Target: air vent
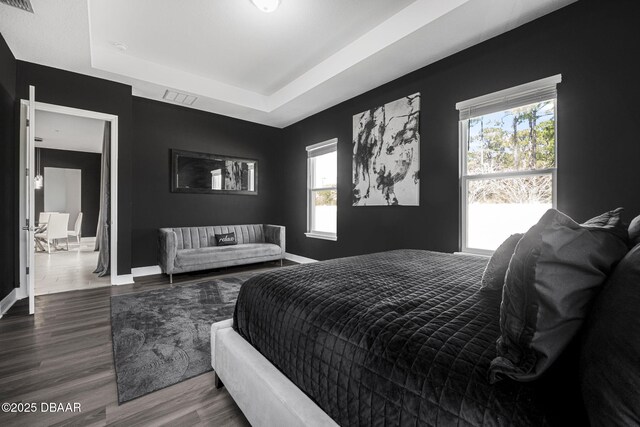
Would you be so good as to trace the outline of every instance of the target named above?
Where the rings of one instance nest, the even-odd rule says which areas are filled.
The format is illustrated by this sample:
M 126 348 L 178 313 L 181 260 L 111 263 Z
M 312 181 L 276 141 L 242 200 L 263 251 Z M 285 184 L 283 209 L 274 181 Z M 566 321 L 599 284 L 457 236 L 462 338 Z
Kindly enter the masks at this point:
M 21 9 L 25 11 L 33 13 L 34 12 L 31 4 L 30 0 L 0 0 L 0 4 L 1 3 L 14 7 Z
M 169 101 L 190 106 L 193 105 L 197 98 L 196 96 L 186 94 L 177 92 L 176 91 L 166 90 L 164 94 L 163 99 Z

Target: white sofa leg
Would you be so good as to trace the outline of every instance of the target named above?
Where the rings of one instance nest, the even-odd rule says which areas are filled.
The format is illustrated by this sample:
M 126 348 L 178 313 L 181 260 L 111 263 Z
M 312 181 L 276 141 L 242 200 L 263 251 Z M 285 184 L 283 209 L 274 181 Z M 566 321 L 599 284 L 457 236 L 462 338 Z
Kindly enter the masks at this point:
M 169 276 L 170 280 L 170 284 L 174 284 L 173 283 L 172 273 L 170 273 Z

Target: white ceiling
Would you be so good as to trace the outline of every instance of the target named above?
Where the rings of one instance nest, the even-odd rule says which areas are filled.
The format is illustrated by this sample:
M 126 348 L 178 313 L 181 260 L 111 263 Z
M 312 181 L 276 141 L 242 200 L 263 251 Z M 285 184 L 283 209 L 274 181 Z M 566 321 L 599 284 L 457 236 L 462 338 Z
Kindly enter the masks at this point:
M 42 138 L 42 141 L 36 141 L 36 147 L 75 151 L 98 153 L 102 152 L 103 137 L 105 121 L 69 115 L 36 110 L 36 137 Z
M 229 0 L 225 1 L 195 0 L 189 2 L 146 0 L 95 0 L 90 3 L 92 44 L 94 48 L 102 48 L 114 51 L 113 42 L 123 42 L 128 48 L 125 55 L 265 95 L 270 95 L 330 56 L 415 0 L 367 0 L 365 9 L 362 1 L 328 0 L 284 0 L 282 8 L 273 14 L 264 14 L 249 1 Z
M 266 14 L 255 8 L 249 0 L 32 0 L 34 14 L 0 4 L 0 29 L 15 56 L 19 59 L 113 80 L 132 85 L 134 95 L 160 100 L 167 88 L 199 97 L 191 107 L 274 126 L 283 127 L 410 72 L 560 8 L 577 0 L 282 0 L 278 11 Z M 113 43 L 126 44 L 127 51 L 120 51 Z

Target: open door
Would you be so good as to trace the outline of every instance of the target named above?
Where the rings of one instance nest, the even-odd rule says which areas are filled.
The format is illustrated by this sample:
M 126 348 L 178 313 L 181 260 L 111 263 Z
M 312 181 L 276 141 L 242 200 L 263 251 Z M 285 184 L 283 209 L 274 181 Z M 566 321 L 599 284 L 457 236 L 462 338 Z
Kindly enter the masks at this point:
M 34 274 L 35 252 L 34 234 L 35 226 L 34 190 L 35 150 L 35 86 L 29 86 L 29 99 L 27 111 L 25 147 L 25 183 L 24 188 L 25 194 L 23 195 L 25 202 L 25 222 L 22 228 L 25 234 L 26 232 L 24 250 L 26 251 L 25 258 L 27 291 L 29 299 L 29 310 L 30 314 L 35 314 L 35 278 Z

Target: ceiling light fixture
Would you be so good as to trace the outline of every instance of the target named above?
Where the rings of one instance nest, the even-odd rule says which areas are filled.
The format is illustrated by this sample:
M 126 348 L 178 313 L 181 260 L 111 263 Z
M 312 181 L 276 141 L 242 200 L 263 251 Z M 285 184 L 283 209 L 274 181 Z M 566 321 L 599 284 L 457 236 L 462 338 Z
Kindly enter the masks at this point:
M 34 179 L 34 187 L 37 191 L 38 190 L 43 188 L 43 177 L 40 171 L 41 164 L 40 159 L 40 154 L 41 150 L 39 148 L 35 148 L 37 154 L 36 163 L 36 168 L 37 174 Z M 41 142 L 42 140 L 41 138 L 35 138 L 36 140 L 40 139 Z
M 275 11 L 278 7 L 280 2 L 280 0 L 251 0 L 256 7 L 260 10 L 266 13 L 270 13 Z

